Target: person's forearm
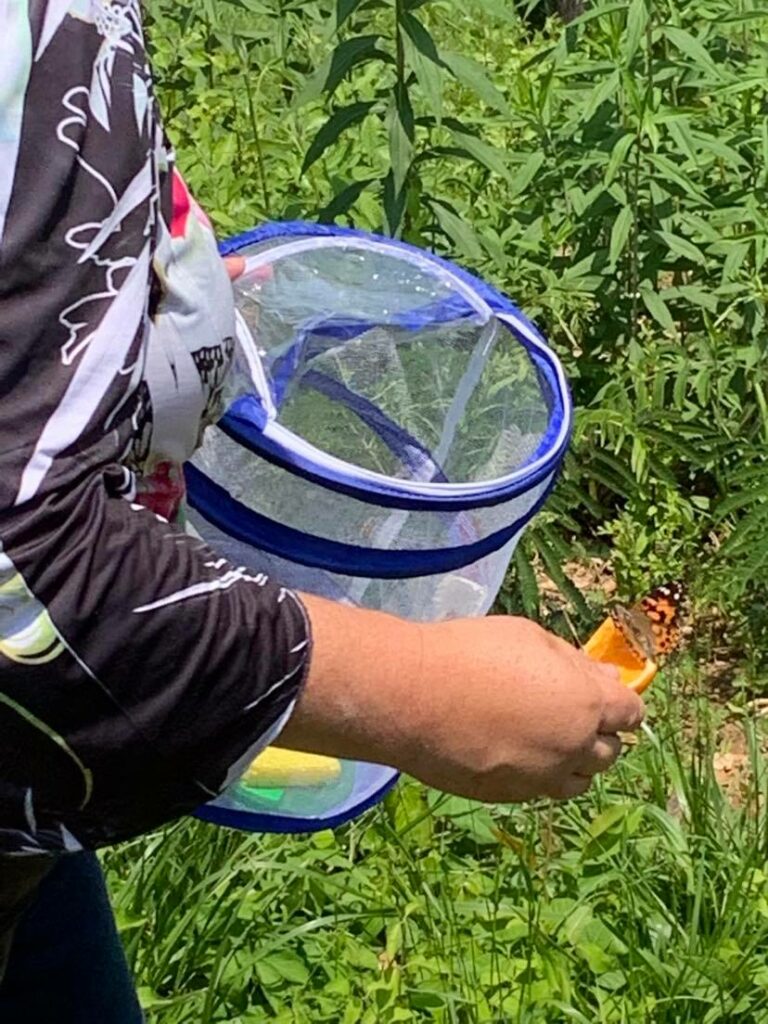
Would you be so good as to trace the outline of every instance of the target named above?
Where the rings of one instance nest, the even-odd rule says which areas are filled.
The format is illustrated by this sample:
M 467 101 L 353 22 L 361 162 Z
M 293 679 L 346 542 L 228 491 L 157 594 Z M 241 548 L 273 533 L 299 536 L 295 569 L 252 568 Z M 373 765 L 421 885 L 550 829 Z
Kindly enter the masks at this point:
M 331 756 L 389 764 L 441 790 L 490 801 L 517 801 L 539 796 L 570 797 L 587 789 L 593 776 L 611 765 L 622 751 L 618 732 L 636 729 L 642 718 L 643 702 L 619 683 L 616 670 L 591 661 L 586 655 L 525 619 L 501 616 L 419 624 L 302 595 L 312 626 L 313 644 L 307 681 L 277 745 Z
M 354 608 L 306 594 L 301 594 L 312 625 L 313 649 L 309 673 L 303 693 L 291 718 L 279 736 L 279 746 L 354 759 L 402 764 L 408 757 L 409 736 L 415 736 L 429 717 L 428 709 L 424 707 L 428 691 L 422 683 L 423 659 L 423 626 L 379 612 Z

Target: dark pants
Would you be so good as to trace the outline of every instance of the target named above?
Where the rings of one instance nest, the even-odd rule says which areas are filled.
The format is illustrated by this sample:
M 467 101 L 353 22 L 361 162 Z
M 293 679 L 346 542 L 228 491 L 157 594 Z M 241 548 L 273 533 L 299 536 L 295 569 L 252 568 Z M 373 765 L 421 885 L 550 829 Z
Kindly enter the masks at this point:
M 5 1024 L 141 1024 L 142 1017 L 109 902 L 100 867 L 95 856 L 89 853 L 62 856 L 42 882 L 31 904 L 20 919 L 11 943 L 6 972 L 0 987 L 0 1023 Z

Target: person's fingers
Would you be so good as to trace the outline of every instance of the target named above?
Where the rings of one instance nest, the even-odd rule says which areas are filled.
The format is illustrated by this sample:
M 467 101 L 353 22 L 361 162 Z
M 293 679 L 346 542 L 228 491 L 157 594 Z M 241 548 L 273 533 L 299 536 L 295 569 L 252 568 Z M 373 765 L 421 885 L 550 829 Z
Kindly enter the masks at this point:
M 592 749 L 585 754 L 578 767 L 580 774 L 591 776 L 609 769 L 620 757 L 623 747 L 622 741 L 618 735 L 599 735 Z
M 645 707 L 643 701 L 630 689 L 620 684 L 610 683 L 604 685 L 604 702 L 602 715 L 598 730 L 599 734 L 615 734 L 621 732 L 632 732 L 638 729 L 644 718 Z
M 245 269 L 245 258 L 238 256 L 231 256 L 223 258 L 227 272 L 231 281 L 235 280 L 242 275 Z

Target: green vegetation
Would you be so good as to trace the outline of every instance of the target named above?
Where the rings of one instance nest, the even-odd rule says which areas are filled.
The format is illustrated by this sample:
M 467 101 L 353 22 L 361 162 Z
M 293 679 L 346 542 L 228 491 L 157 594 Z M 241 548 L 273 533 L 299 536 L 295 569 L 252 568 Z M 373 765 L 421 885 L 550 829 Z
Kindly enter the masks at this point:
M 714 723 L 707 700 L 693 701 L 673 679 L 673 697 L 660 688 L 653 697 L 651 730 L 611 777 L 590 797 L 562 807 L 550 804 L 495 812 L 405 783 L 378 809 L 345 830 L 305 838 L 243 836 L 200 824 L 186 824 L 109 854 L 110 879 L 121 925 L 153 1024 L 253 1024 L 273 1020 L 289 1024 L 393 1024 L 397 1022 L 647 1022 L 651 1024 L 764 1024 L 768 1019 L 768 874 L 765 870 L 768 786 L 758 730 L 746 725 L 745 762 L 755 770 L 734 809 L 714 779 L 713 754 Z M 693 748 L 682 741 L 681 709 L 699 725 Z
M 572 805 L 491 812 L 404 786 L 380 809 L 344 832 L 307 839 L 245 837 L 190 823 L 107 855 L 121 920 L 154 1024 L 280 1021 L 401 1021 L 768 1022 L 768 809 L 761 729 L 748 699 L 762 693 L 768 635 L 768 367 L 765 360 L 768 239 L 768 11 L 761 0 L 594 0 L 576 22 L 530 30 L 512 0 L 200 0 L 185 5 L 149 0 L 148 20 L 161 100 L 184 174 L 223 234 L 246 228 L 265 218 L 336 220 L 395 234 L 452 256 L 501 287 L 538 321 L 567 366 L 580 412 L 564 480 L 520 552 L 501 603 L 585 636 L 600 614 L 601 586 L 575 587 L 569 565 L 587 557 L 609 562 L 625 599 L 670 576 L 683 575 L 694 594 L 694 636 L 688 652 L 650 696 L 650 730 L 596 795 Z M 543 569 L 569 603 L 563 612 L 539 593 Z M 745 786 L 727 797 L 715 777 L 717 744 L 720 783 L 726 763 Z M 721 759 L 729 742 L 738 744 L 732 764 Z M 715 681 L 727 700 L 711 703 Z

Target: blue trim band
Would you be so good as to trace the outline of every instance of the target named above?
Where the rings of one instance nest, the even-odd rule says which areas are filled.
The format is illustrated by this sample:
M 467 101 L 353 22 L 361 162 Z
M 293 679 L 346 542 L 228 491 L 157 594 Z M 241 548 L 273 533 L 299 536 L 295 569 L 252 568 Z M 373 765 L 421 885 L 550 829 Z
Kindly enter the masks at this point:
M 389 579 L 406 579 L 435 575 L 460 569 L 484 558 L 503 547 L 532 519 L 545 503 L 556 481 L 556 473 L 529 511 L 501 530 L 471 544 L 439 549 L 373 549 L 321 538 L 276 522 L 242 504 L 192 464 L 186 464 L 185 471 L 189 504 L 209 522 L 235 539 L 276 556 L 310 567 L 354 577 Z
M 384 443 L 401 463 L 418 479 L 424 479 L 424 472 L 429 468 L 429 480 L 437 482 L 448 483 L 447 478 L 434 461 L 431 454 L 418 440 L 388 417 L 381 409 L 368 399 L 355 393 L 341 382 L 319 371 L 310 370 L 303 377 L 304 383 L 331 400 L 346 406 Z
M 418 511 L 445 512 L 459 512 L 498 505 L 526 493 L 549 476 L 559 471 L 566 445 L 558 457 L 548 461 L 534 474 L 501 492 L 485 492 L 480 488 L 468 496 L 445 495 L 438 497 L 423 495 L 406 495 L 399 491 L 379 486 L 373 491 L 345 481 L 329 482 L 327 471 L 319 469 L 315 463 L 289 448 L 282 440 L 282 430 L 273 421 L 262 429 L 256 419 L 243 415 L 237 402 L 217 426 L 234 441 L 273 464 L 322 487 L 366 503 L 380 507 Z M 237 400 L 250 403 L 258 405 L 254 398 Z
M 531 321 L 505 296 L 492 286 L 459 266 L 431 252 L 405 242 L 357 229 L 300 221 L 281 222 L 269 222 L 219 242 L 219 250 L 222 255 L 236 254 L 246 247 L 277 239 L 285 239 L 299 237 L 345 237 L 363 239 L 372 242 L 383 242 L 389 246 L 429 260 L 457 277 L 479 294 L 493 310 L 513 313 L 546 345 L 546 340 Z
M 284 834 L 304 834 L 340 827 L 379 803 L 395 785 L 399 778 L 399 773 L 392 769 L 392 777 L 387 779 L 382 785 L 365 799 L 348 807 L 344 811 L 315 817 L 299 818 L 284 815 L 243 810 L 220 805 L 215 802 L 203 806 L 194 813 L 194 817 L 213 824 L 243 831 Z
M 272 387 L 274 404 L 278 409 L 282 405 L 287 387 L 301 360 L 305 365 L 324 353 L 330 344 L 322 344 L 321 339 L 329 339 L 331 343 L 353 339 L 370 330 L 372 325 L 370 320 L 350 320 L 341 315 L 311 322 L 300 330 L 296 340 L 289 349 L 274 360 L 270 367 L 270 383 Z M 414 333 L 433 325 L 468 318 L 478 314 L 458 296 L 453 296 L 445 300 L 412 310 L 405 314 L 390 314 L 386 323 Z

